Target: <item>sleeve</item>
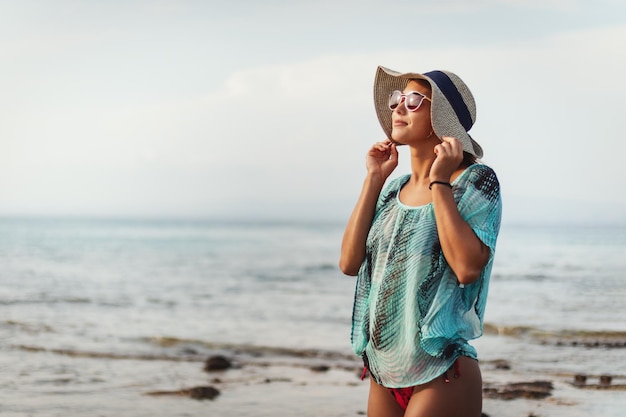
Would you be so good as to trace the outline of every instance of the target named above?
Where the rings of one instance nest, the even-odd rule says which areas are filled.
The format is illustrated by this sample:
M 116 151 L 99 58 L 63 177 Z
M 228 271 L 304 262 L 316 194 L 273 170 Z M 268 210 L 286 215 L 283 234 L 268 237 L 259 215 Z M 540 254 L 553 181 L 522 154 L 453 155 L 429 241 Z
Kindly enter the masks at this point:
M 478 165 L 467 168 L 472 171 L 470 171 L 467 179 L 456 188 L 455 195 L 459 212 L 464 219 L 474 231 L 479 239 L 490 248 L 492 255 L 495 249 L 496 242 L 500 227 L 502 211 L 502 205 L 499 182 L 495 173 L 491 168 L 485 165 Z
M 420 333 L 422 346 L 427 353 L 439 357 L 447 357 L 461 352 L 475 358 L 475 349 L 466 342 L 482 335 L 483 321 L 490 277 L 494 259 L 496 242 L 500 227 L 502 208 L 499 183 L 494 171 L 485 165 L 478 165 L 467 168 L 471 169 L 463 179 L 454 185 L 453 190 L 460 214 L 465 219 L 481 241 L 490 248 L 490 256 L 479 278 L 473 283 L 463 286 L 457 285 L 456 278 L 450 268 L 446 269 L 430 308 L 421 323 Z
M 397 177 L 392 180 L 386 184 L 379 196 L 377 201 L 376 208 L 376 215 L 378 215 L 383 207 L 387 205 L 387 203 L 396 196 L 399 186 L 402 181 L 406 181 L 406 177 Z

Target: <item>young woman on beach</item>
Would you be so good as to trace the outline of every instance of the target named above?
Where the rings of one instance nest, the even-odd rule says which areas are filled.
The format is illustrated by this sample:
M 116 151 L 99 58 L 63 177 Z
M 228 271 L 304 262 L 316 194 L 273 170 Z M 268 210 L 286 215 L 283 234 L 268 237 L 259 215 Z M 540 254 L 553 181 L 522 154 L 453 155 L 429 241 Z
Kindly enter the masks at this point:
M 482 157 L 482 149 L 467 133 L 475 121 L 475 102 L 469 89 L 459 77 L 447 71 L 402 74 L 379 66 L 374 83 L 375 108 L 387 139 L 373 145 L 366 155 L 367 172 L 359 198 L 345 229 L 341 250 L 340 269 L 347 275 L 358 276 L 353 309 L 351 342 L 353 349 L 364 360 L 364 375 L 370 374 L 370 387 L 367 416 L 372 417 L 480 417 L 482 405 L 482 382 L 476 351 L 467 341 L 481 336 L 487 292 L 501 216 L 501 203 L 499 183 L 493 170 L 476 159 Z M 384 183 L 398 165 L 397 145 L 409 145 L 412 172 Z

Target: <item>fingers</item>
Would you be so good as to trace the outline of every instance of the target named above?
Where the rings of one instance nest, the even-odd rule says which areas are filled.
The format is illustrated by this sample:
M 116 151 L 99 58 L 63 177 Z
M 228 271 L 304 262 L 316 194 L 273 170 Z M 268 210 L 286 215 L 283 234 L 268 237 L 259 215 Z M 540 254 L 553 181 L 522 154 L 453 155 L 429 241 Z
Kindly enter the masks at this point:
M 390 155 L 390 159 L 397 160 L 398 158 L 398 152 L 396 144 L 392 142 L 390 142 L 390 149 L 391 153 Z
M 378 142 L 373 145 L 370 149 L 369 154 L 373 156 L 376 155 L 379 157 L 392 158 L 397 158 L 398 153 L 396 147 L 395 143 L 387 140 L 387 141 Z
M 454 137 L 450 137 L 444 136 L 441 143 L 434 147 L 434 151 L 437 156 L 442 156 L 444 155 L 454 157 L 463 156 L 463 147 L 460 141 Z
M 441 144 L 444 145 L 449 145 L 450 147 L 454 149 L 459 149 L 459 147 L 462 151 L 462 145 L 460 141 L 456 138 L 454 137 L 443 136 Z
M 381 152 L 385 152 L 389 149 L 389 145 L 385 142 L 378 142 L 373 145 L 373 147 L 374 149 L 379 151 Z
M 434 151 L 436 158 L 431 168 L 430 175 L 431 180 L 438 180 L 443 181 L 449 179 L 454 171 L 463 160 L 463 148 L 461 143 L 456 138 L 450 137 L 443 137 L 441 143 L 435 146 Z
M 390 148 L 391 150 L 392 145 L 393 145 L 395 149 L 395 144 L 391 141 L 387 139 L 387 140 L 375 143 L 372 147 L 377 150 L 383 152 L 387 152 Z

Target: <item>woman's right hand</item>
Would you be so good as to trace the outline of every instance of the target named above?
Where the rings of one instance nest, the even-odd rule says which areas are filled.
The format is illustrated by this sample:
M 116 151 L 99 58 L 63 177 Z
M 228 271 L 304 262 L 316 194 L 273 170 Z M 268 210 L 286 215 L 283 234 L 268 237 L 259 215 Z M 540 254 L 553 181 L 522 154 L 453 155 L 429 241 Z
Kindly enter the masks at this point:
M 377 200 L 387 178 L 398 165 L 398 154 L 395 143 L 387 140 L 373 145 L 367 153 L 366 158 L 367 175 L 364 181 L 360 196 L 347 224 L 342 241 L 341 254 L 339 265 L 344 274 L 354 276 L 358 273 L 366 254 L 366 241 L 372 221 L 374 217 Z
M 366 156 L 366 167 L 369 174 L 380 175 L 381 180 L 386 180 L 398 165 L 398 154 L 395 143 L 394 143 L 388 139 L 385 141 L 376 143 L 371 147 Z

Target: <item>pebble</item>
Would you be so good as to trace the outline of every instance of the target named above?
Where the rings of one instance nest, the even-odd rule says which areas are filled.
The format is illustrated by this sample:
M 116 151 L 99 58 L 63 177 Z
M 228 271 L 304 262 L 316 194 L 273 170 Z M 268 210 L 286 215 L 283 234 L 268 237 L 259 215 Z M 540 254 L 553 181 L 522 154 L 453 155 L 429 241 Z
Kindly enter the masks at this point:
M 232 362 L 225 357 L 220 355 L 215 355 L 217 356 L 212 356 L 208 358 L 205 362 L 204 370 L 208 372 L 215 371 L 219 371 L 228 369 L 232 367 Z

